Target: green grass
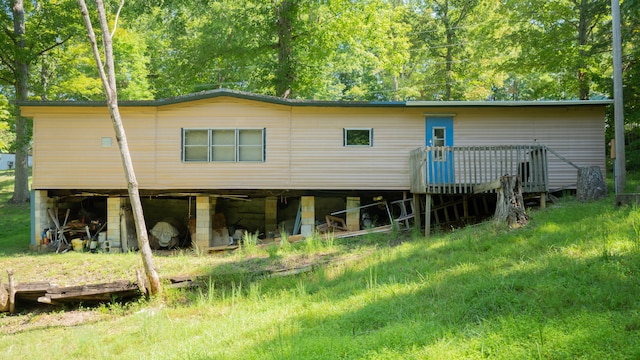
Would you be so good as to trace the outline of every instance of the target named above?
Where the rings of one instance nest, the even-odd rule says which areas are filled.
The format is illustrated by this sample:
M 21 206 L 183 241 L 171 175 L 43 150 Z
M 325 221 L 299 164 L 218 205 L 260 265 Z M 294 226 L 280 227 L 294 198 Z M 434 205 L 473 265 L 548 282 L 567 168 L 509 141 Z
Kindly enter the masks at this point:
M 0 172 L 0 254 L 8 254 L 24 252 L 28 251 L 30 242 L 30 211 L 29 204 L 20 206 L 8 203 L 13 193 L 14 175 L 14 170 L 4 170 Z
M 211 277 L 204 287 L 193 290 L 169 290 L 160 298 L 128 304 L 113 303 L 82 311 L 101 315 L 96 321 L 74 326 L 52 324 L 0 336 L 0 358 L 37 359 L 55 354 L 55 358 L 90 359 L 480 359 L 640 359 L 640 210 L 635 207 L 615 208 L 612 194 L 605 200 L 584 204 L 567 197 L 543 211 L 529 211 L 532 220 L 525 228 L 509 231 L 490 222 L 425 239 L 414 234 L 374 234 L 357 239 L 333 239 L 329 245 L 315 240 L 287 245 L 286 250 L 265 249 L 214 256 L 186 253 L 173 257 L 156 257 L 161 274 L 192 272 Z M 100 269 L 122 274 L 139 264 L 137 254 L 15 254 L 0 256 L 0 264 L 11 263 L 28 274 L 70 272 L 74 263 L 99 278 Z M 253 270 L 289 264 L 315 255 L 343 259 L 294 276 L 256 277 Z M 41 315 L 23 314 L 20 321 L 35 322 Z M 31 269 L 39 263 L 45 263 L 39 272 Z

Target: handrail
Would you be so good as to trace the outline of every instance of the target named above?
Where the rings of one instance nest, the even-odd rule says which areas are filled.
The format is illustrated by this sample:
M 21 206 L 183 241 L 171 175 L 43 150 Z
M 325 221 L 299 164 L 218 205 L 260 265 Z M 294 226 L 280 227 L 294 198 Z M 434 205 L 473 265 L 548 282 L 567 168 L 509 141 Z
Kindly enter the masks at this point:
M 548 179 L 547 146 L 540 144 L 525 145 L 464 146 L 440 147 L 424 147 L 413 150 L 410 155 L 411 192 L 416 193 L 447 193 L 452 194 L 473 193 L 477 185 L 489 183 L 507 174 L 520 176 L 524 192 L 548 192 Z

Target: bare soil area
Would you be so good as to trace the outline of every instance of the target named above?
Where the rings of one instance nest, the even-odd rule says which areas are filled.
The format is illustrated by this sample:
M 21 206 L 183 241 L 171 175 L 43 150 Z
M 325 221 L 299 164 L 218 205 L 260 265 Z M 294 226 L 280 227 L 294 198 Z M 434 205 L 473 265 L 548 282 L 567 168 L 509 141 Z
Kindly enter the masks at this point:
M 68 311 L 54 310 L 39 307 L 26 310 L 25 312 L 18 314 L 11 315 L 5 314 L 0 314 L 0 334 L 9 334 L 53 327 L 67 327 L 80 325 L 82 324 L 96 322 L 109 316 L 101 313 L 96 310 L 72 310 Z

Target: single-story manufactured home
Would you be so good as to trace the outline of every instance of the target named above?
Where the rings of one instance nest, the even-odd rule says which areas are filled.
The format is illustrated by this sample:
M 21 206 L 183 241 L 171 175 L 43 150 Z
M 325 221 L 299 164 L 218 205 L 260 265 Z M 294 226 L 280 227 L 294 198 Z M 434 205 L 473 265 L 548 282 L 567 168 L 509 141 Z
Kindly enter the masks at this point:
M 474 187 L 506 174 L 520 175 L 525 193 L 543 197 L 550 191 L 575 188 L 578 167 L 599 166 L 605 174 L 605 109 L 611 101 L 439 101 L 353 102 L 286 99 L 228 90 L 214 90 L 169 99 L 119 102 L 149 230 L 162 221 L 175 225 L 177 243 L 206 247 L 228 242 L 228 235 L 216 236 L 216 229 L 226 228 L 232 236 L 236 227 L 267 234 L 282 232 L 309 234 L 330 215 L 344 218 L 347 229 L 358 230 L 386 217 L 397 218 L 407 214 L 407 200 L 419 215 L 422 201 L 449 203 L 444 197 L 468 198 L 474 193 Z M 136 248 L 126 221 L 130 214 L 126 180 L 111 119 L 104 102 L 69 102 L 31 101 L 20 104 L 22 115 L 33 119 L 32 246 L 46 241 L 48 229 L 74 222 L 101 224 L 112 249 Z M 431 207 L 427 219 L 437 216 L 437 206 Z M 401 205 L 399 210 L 390 209 L 389 204 Z

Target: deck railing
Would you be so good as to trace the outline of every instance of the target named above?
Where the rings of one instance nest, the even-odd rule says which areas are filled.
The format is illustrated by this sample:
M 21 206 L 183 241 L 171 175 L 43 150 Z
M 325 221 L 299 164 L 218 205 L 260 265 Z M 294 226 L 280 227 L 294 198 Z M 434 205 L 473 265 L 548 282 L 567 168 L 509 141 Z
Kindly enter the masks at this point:
M 527 193 L 544 192 L 548 191 L 547 149 L 545 145 L 533 144 L 529 145 L 464 146 L 442 147 L 424 147 L 413 150 L 410 155 L 410 167 L 411 189 L 412 193 L 453 194 L 459 194 L 472 193 L 478 189 L 478 185 L 488 184 L 495 181 L 505 175 L 516 175 L 520 176 L 523 192 Z

